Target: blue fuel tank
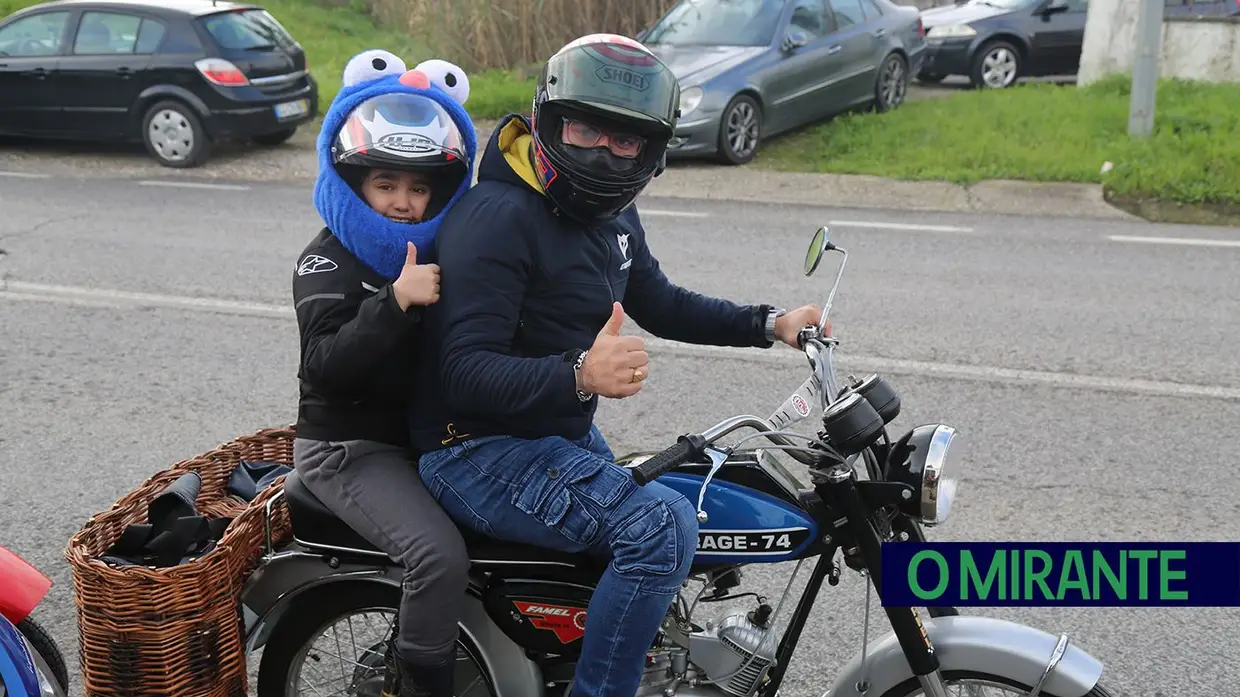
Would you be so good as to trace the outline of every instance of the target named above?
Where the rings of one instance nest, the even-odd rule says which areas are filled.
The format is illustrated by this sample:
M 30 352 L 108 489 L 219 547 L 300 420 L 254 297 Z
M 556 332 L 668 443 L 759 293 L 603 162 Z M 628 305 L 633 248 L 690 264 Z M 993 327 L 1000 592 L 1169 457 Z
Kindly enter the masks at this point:
M 818 525 L 806 512 L 787 502 L 765 493 L 741 485 L 715 478 L 711 481 L 701 506 L 708 516 L 708 522 L 700 523 L 695 564 L 732 564 L 777 563 L 795 559 L 818 537 Z M 704 476 L 675 472 L 659 476 L 658 482 L 681 493 L 696 507 Z

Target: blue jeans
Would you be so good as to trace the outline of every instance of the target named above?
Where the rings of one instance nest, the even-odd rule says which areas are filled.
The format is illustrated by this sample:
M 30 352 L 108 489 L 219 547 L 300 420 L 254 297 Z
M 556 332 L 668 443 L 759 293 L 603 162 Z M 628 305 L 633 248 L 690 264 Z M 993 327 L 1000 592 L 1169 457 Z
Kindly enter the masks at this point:
M 588 605 L 582 654 L 576 666 L 572 697 L 634 697 L 648 650 L 672 602 L 689 573 L 697 542 L 696 509 L 683 495 L 655 481 L 639 487 L 626 470 L 614 463 L 614 455 L 595 426 L 586 438 L 575 442 L 557 436 L 531 440 L 500 436 L 478 438 L 422 455 L 419 469 L 429 491 L 458 524 L 494 538 L 571 552 L 590 552 L 610 560 Z

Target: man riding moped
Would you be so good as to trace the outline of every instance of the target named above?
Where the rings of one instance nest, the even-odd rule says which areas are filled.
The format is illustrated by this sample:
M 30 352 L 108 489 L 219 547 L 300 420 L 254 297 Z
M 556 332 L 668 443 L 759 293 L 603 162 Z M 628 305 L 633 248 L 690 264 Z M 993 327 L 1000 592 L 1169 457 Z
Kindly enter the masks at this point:
M 573 552 L 591 552 L 611 560 L 587 609 L 588 623 L 571 693 L 583 697 L 633 697 L 646 653 L 672 601 L 688 574 L 698 538 L 695 507 L 681 495 L 656 481 L 641 487 L 618 464 L 593 419 L 600 397 L 623 399 L 639 393 L 651 370 L 643 339 L 621 333 L 626 315 L 658 337 L 695 344 L 767 348 L 777 340 L 795 347 L 799 328 L 819 321 L 820 309 L 811 305 L 787 312 L 768 305 L 743 305 L 698 294 L 669 282 L 650 248 L 634 200 L 662 169 L 678 116 L 680 89 L 674 74 L 641 44 L 619 35 L 595 34 L 572 41 L 547 61 L 536 89 L 532 118 L 511 114 L 498 125 L 480 162 L 478 182 L 445 217 L 435 245 L 442 277 L 440 302 L 425 308 L 426 336 L 412 425 L 426 487 L 457 523 L 486 536 Z

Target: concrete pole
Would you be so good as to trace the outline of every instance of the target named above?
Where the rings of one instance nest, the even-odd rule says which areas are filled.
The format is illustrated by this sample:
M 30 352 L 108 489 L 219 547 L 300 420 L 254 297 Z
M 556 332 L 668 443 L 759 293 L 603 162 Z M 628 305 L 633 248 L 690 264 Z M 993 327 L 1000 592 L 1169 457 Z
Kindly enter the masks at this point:
M 1139 0 L 1140 4 L 1136 27 L 1135 52 L 1133 66 L 1128 134 L 1132 137 L 1146 138 L 1152 131 L 1155 111 L 1155 102 L 1159 57 L 1161 53 L 1161 40 L 1164 5 L 1163 0 Z

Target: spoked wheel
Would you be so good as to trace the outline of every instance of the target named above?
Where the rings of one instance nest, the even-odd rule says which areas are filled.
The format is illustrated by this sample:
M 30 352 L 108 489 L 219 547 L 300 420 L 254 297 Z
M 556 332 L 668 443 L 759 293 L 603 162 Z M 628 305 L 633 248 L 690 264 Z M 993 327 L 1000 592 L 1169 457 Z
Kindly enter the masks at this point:
M 32 617 L 28 616 L 15 627 L 26 639 L 49 667 L 55 679 L 63 690 L 68 691 L 68 673 L 64 657 L 62 652 L 49 632 Z
M 943 671 L 943 675 L 946 694 L 952 697 L 1023 697 L 1029 694 L 1033 685 L 1026 685 L 1010 679 L 981 672 L 969 671 Z M 893 687 L 880 697 L 925 697 L 926 693 L 917 679 L 913 678 Z M 1112 697 L 1112 692 L 1099 683 L 1084 697 Z M 1043 690 L 1039 693 L 1041 697 L 1062 697 Z
M 396 617 L 400 589 L 340 585 L 324 587 L 294 601 L 298 606 L 289 609 L 282 624 L 271 635 L 264 648 L 258 679 L 258 697 L 380 697 L 383 685 L 385 650 Z M 495 692 L 477 652 L 463 634 L 458 641 L 455 671 L 456 697 L 495 697 Z

